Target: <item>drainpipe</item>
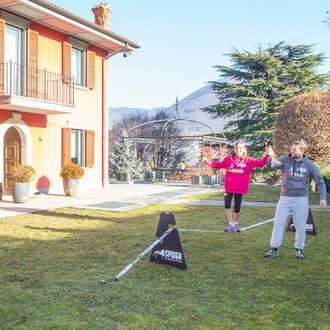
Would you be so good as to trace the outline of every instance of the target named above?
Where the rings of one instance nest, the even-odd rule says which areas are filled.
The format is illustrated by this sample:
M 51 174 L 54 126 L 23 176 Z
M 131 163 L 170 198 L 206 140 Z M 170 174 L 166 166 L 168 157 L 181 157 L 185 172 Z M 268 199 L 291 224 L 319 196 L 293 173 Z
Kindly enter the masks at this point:
M 106 93 L 105 88 L 105 61 L 111 57 L 128 49 L 129 45 L 127 42 L 124 47 L 114 52 L 109 52 L 109 54 L 102 59 L 102 186 L 105 187 L 109 186 L 108 173 L 109 162 L 108 155 L 108 143 L 106 143 L 108 139 L 109 130 L 109 123 L 104 119 L 107 118 L 106 113 L 110 110 L 106 108 L 106 102 L 105 97 Z

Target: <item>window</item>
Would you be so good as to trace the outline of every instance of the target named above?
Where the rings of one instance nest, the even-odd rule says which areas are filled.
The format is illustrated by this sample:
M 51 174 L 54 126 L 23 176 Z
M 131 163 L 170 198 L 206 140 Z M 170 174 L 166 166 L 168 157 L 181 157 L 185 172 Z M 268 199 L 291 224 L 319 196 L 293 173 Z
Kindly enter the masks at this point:
M 12 14 L 8 12 L 0 11 L 0 62 L 3 63 L 0 69 L 0 92 L 12 93 L 23 96 L 36 97 L 38 93 L 38 79 L 37 75 L 38 63 L 38 40 L 39 36 L 38 32 L 29 29 L 30 21 Z M 26 65 L 29 70 L 24 70 Z
M 21 76 L 21 68 L 20 66 L 22 58 L 21 52 L 22 54 L 22 30 L 20 29 L 6 24 L 5 29 L 5 41 L 4 62 L 6 63 L 4 69 L 4 75 L 7 76 L 11 73 L 11 78 L 6 83 L 6 92 L 10 91 L 16 95 L 20 95 L 22 87 L 21 85 L 22 81 Z M 9 82 L 11 86 L 8 86 Z
M 63 42 L 63 65 L 62 72 L 64 76 L 70 77 L 74 76 L 74 84 L 77 85 L 86 87 L 91 89 L 95 89 L 95 53 L 88 50 L 88 44 L 82 41 L 76 39 L 72 37 L 68 37 L 68 42 Z
M 63 166 L 71 162 L 71 163 L 78 164 L 84 167 L 94 167 L 94 131 L 92 130 L 69 128 L 62 128 L 62 166 Z
M 22 30 L 14 27 L 12 26 L 6 25 L 5 30 L 5 62 L 11 62 L 20 64 L 22 58 L 21 53 L 22 45 L 21 47 L 21 42 Z
M 29 30 L 30 21 L 26 19 L 17 16 L 8 12 L 2 11 L 0 13 L 1 20 L 4 24 L 5 31 L 4 50 L 4 62 L 10 62 L 10 60 L 15 63 L 26 65 L 26 57 L 29 46 L 27 43 L 27 33 Z
M 71 74 L 74 78 L 74 83 L 78 85 L 85 85 L 85 70 L 85 66 L 83 66 L 83 58 L 84 56 L 83 51 L 76 48 L 72 47 L 71 60 L 71 67 L 72 71 Z
M 74 164 L 78 164 L 82 166 L 86 166 L 85 163 L 85 153 L 86 147 L 85 134 L 86 134 L 84 130 L 71 129 L 71 162 Z

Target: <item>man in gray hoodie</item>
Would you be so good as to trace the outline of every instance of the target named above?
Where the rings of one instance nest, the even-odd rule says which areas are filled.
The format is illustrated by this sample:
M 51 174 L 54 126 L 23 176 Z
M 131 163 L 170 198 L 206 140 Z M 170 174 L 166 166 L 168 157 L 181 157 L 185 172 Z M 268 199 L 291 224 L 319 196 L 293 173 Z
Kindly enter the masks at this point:
M 294 245 L 296 250 L 295 255 L 298 259 L 303 258 L 303 249 L 305 244 L 306 232 L 306 226 L 309 210 L 309 189 L 310 177 L 315 181 L 320 197 L 320 207 L 327 206 L 326 197 L 326 187 L 323 178 L 315 164 L 308 160 L 305 154 L 308 148 L 307 143 L 303 140 L 295 140 L 291 148 L 291 154 L 279 158 L 274 161 L 274 152 L 271 146 L 267 147 L 268 158 L 266 164 L 269 169 L 282 169 L 282 180 L 281 195 L 276 210 L 274 223 L 270 245 L 270 251 L 265 254 L 265 257 L 271 258 L 279 255 L 278 249 L 282 243 L 283 237 L 283 232 L 286 221 L 291 212 L 296 231 Z

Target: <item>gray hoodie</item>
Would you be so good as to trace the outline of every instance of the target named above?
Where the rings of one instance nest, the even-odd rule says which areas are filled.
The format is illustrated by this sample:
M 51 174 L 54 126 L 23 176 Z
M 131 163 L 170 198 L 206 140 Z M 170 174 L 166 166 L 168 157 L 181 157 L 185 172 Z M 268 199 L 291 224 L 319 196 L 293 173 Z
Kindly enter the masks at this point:
M 282 182 L 281 195 L 291 197 L 308 197 L 309 193 L 309 189 L 310 177 L 315 181 L 321 200 L 326 200 L 326 186 L 322 176 L 315 164 L 308 160 L 304 154 L 302 161 L 297 161 L 292 158 L 290 153 L 289 155 L 281 157 L 276 160 L 270 157 L 268 157 L 266 164 L 268 168 L 273 169 L 282 169 Z

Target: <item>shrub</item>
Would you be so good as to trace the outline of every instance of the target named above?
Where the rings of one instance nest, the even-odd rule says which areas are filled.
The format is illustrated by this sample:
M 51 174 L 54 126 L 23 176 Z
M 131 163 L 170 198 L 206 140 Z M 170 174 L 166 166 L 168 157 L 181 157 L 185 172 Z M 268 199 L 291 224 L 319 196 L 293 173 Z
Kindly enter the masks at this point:
M 84 176 L 85 173 L 83 169 L 80 165 L 70 163 L 63 166 L 61 173 L 60 171 L 60 175 L 63 179 L 64 180 L 75 179 L 79 179 Z
M 10 167 L 9 172 L 11 174 L 11 178 L 10 179 L 14 182 L 30 182 L 32 178 L 36 173 L 33 167 L 26 165 L 16 164 L 18 165 L 12 166 Z
M 327 192 L 329 193 L 330 189 L 330 172 L 328 172 L 325 170 L 321 169 L 320 171 L 323 177 L 323 179 L 326 185 Z
M 294 97 L 285 102 L 276 119 L 274 135 L 274 145 L 277 156 L 281 156 L 289 153 L 293 141 L 297 139 L 303 139 L 308 143 L 309 147 L 307 154 L 309 159 L 320 164 L 329 164 L 330 152 L 328 145 L 330 138 L 329 134 L 330 116 L 330 91 L 325 91 L 318 91 L 302 94 Z

